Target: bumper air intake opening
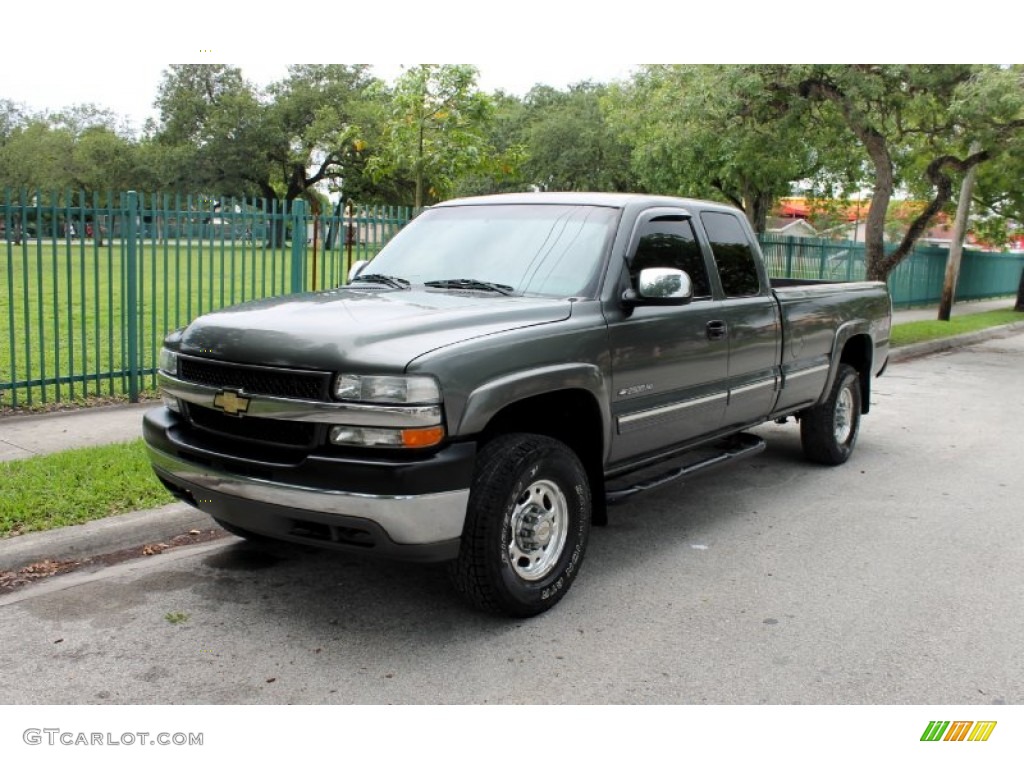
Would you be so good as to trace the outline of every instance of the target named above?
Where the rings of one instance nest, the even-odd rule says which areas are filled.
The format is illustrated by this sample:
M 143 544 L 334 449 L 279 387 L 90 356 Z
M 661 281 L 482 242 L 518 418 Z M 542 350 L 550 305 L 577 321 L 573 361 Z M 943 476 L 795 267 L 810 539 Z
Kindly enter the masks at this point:
M 313 540 L 337 543 L 367 548 L 373 548 L 375 544 L 371 532 L 350 527 L 336 526 L 302 520 L 291 520 L 292 526 L 288 533 L 291 536 Z

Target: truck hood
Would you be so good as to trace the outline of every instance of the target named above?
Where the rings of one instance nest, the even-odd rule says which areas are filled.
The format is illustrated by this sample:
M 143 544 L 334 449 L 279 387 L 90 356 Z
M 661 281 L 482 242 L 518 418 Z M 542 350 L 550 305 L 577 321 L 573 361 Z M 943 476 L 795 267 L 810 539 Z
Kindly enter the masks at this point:
M 339 289 L 331 291 L 260 300 L 213 312 L 196 319 L 182 334 L 179 351 L 209 358 L 274 366 L 329 370 L 400 370 L 417 357 L 438 348 L 474 338 L 567 319 L 571 313 L 571 302 L 564 299 L 545 299 L 420 290 Z

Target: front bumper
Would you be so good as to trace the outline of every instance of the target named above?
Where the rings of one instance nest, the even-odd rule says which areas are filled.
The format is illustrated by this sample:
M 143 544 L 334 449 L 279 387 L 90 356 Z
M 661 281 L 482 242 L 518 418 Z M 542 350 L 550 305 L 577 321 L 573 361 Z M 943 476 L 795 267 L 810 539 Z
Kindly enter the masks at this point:
M 227 454 L 223 445 L 190 430 L 184 418 L 162 407 L 146 412 L 142 427 L 153 469 L 171 492 L 218 519 L 265 536 L 331 548 L 365 551 L 406 560 L 437 561 L 456 558 L 466 512 L 476 448 L 472 443 L 453 444 L 431 455 L 412 459 L 357 459 L 313 454 L 285 459 L 269 453 L 260 456 Z

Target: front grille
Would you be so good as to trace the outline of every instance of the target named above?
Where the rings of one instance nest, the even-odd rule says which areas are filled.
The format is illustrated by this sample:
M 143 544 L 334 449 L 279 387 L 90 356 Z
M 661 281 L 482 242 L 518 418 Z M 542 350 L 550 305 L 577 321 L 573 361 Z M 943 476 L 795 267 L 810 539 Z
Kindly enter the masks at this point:
M 259 394 L 294 399 L 329 400 L 330 373 L 280 369 L 219 362 L 179 356 L 179 375 L 182 380 L 220 388 L 239 390 L 247 394 Z
M 318 443 L 318 425 L 314 423 L 246 417 L 238 417 L 226 415 L 214 410 L 188 403 L 188 415 L 193 425 L 201 429 L 234 438 L 298 448 L 312 448 Z

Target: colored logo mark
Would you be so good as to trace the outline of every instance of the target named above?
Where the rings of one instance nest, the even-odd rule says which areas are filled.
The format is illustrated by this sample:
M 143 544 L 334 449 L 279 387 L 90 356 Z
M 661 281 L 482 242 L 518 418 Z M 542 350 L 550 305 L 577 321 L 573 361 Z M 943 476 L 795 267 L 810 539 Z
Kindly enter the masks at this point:
M 930 721 L 920 740 L 925 741 L 987 741 L 995 728 L 997 721 Z
M 231 390 L 224 390 L 216 394 L 213 401 L 213 405 L 228 414 L 233 415 L 239 415 L 246 412 L 249 406 L 250 400 Z

